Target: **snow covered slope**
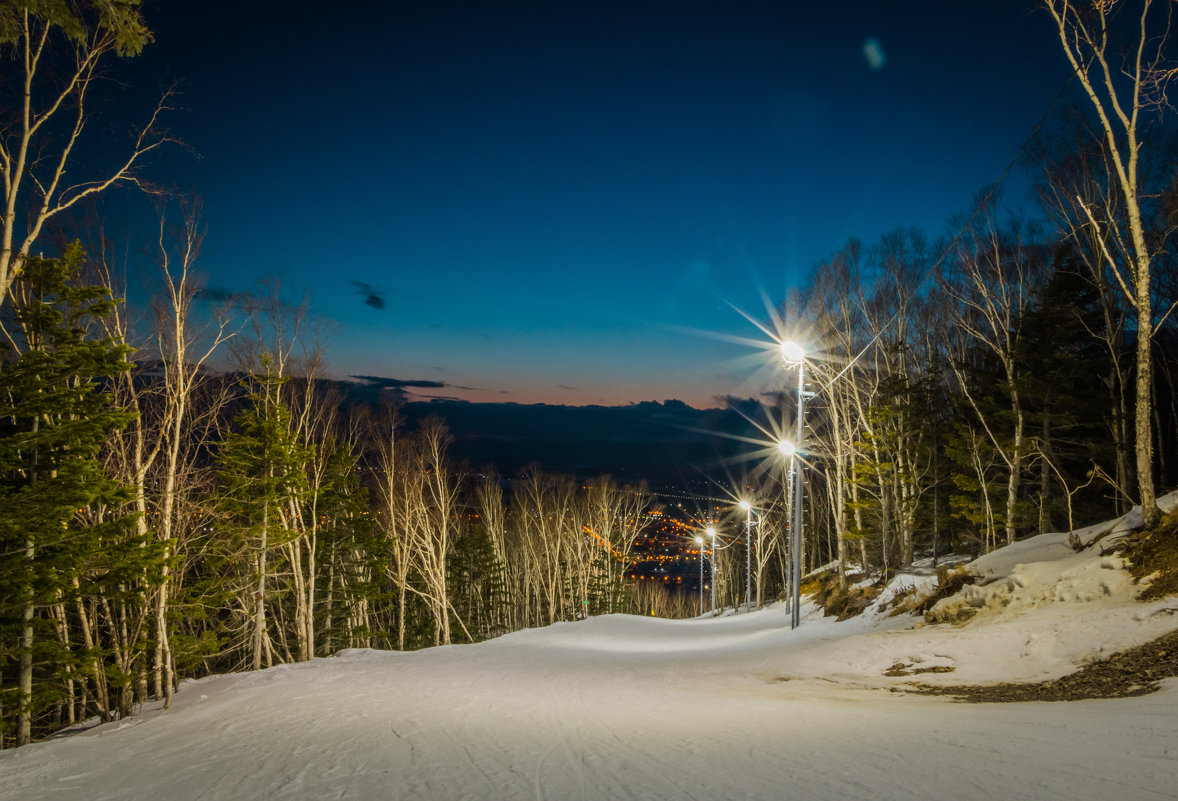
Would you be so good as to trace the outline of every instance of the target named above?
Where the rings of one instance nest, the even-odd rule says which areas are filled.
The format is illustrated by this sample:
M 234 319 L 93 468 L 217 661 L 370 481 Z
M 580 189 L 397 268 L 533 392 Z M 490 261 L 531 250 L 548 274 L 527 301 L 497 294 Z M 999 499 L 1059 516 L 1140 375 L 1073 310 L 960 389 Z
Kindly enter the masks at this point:
M 920 681 L 954 683 L 1034 680 L 1062 675 L 1089 658 L 1141 643 L 1178 628 L 1178 598 L 1141 605 L 1119 563 L 1093 550 L 1074 555 L 1062 535 L 1045 535 L 997 552 L 974 564 L 990 583 L 969 588 L 959 600 L 980 610 L 966 625 L 928 625 L 912 617 L 891 618 L 873 613 L 840 624 L 806 608 L 801 628 L 791 633 L 783 609 L 688 622 L 615 615 L 516 633 L 494 641 L 404 654 L 364 651 L 256 672 L 185 682 L 173 708 L 0 754 L 0 798 L 6 801 L 148 799 L 227 801 L 231 799 L 708 799 L 1174 799 L 1178 788 L 1178 681 L 1169 680 L 1160 692 L 1139 698 L 1079 702 L 975 705 L 889 691 L 913 679 L 883 675 L 895 663 L 953 668 L 953 672 L 921 674 Z

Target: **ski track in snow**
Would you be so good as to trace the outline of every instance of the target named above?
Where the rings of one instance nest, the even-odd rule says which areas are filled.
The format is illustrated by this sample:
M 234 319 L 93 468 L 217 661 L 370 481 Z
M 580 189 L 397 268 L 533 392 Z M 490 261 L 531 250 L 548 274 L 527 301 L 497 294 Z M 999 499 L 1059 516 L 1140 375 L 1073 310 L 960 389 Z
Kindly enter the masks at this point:
M 1178 791 L 1178 680 L 1169 680 L 1159 693 L 1138 698 L 1061 703 L 973 704 L 888 691 L 912 679 L 884 677 L 882 670 L 898 661 L 953 665 L 956 672 L 915 676 L 929 682 L 1024 680 L 1067 673 L 1088 656 L 1156 637 L 1176 626 L 1173 597 L 1151 605 L 1131 601 L 1132 589 L 1102 565 L 1084 563 L 1052 541 L 1020 543 L 1019 560 L 990 560 L 990 569 L 1016 581 L 992 584 L 990 604 L 969 625 L 918 627 L 913 620 L 870 616 L 838 624 L 809 609 L 795 633 L 779 607 L 737 617 L 676 621 L 616 615 L 516 633 L 479 645 L 436 648 L 408 654 L 358 651 L 253 673 L 219 676 L 184 683 L 171 710 L 159 710 L 0 754 L 0 798 L 4 801 L 264 801 L 477 800 L 481 799 L 703 801 L 728 798 L 851 801 L 994 799 L 1172 801 Z M 1054 582 L 1066 587 L 1068 602 L 1043 602 Z
M 0 797 L 19 800 L 168 798 L 177 801 L 226 801 L 230 799 L 639 799 L 689 801 L 723 798 L 805 799 L 1018 798 L 1054 799 L 1173 799 L 1178 775 L 1172 750 L 1178 685 L 1144 698 L 1053 704 L 970 705 L 812 681 L 766 681 L 741 670 L 753 654 L 722 648 L 705 660 L 698 649 L 681 665 L 679 651 L 626 652 L 619 663 L 616 652 L 544 647 L 542 636 L 515 642 L 509 637 L 495 643 L 427 651 L 409 655 L 352 652 L 337 658 L 188 683 L 173 710 L 147 713 L 134 725 L 114 724 L 0 755 Z M 781 613 L 772 610 L 747 617 L 780 630 Z M 658 622 L 618 618 L 626 630 Z

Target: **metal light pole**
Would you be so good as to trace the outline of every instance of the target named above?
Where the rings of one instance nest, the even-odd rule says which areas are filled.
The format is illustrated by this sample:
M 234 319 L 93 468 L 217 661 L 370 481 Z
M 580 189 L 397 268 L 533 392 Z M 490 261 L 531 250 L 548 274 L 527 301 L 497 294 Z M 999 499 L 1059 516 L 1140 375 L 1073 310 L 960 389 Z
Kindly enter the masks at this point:
M 716 600 L 715 596 L 716 590 L 716 578 L 715 574 L 716 566 L 715 560 L 716 544 L 716 530 L 710 527 L 705 531 L 711 539 L 710 568 L 711 579 L 710 583 L 711 587 L 711 614 L 715 616 L 716 606 Z
M 745 510 L 747 515 L 746 522 L 746 607 L 747 611 L 751 612 L 751 562 L 752 536 L 751 515 L 752 507 L 748 500 L 740 500 L 740 507 Z
M 699 615 L 702 616 L 703 612 L 703 537 L 695 537 L 696 541 L 699 547 L 699 555 L 700 553 L 699 564 L 700 568 L 699 573 Z
M 792 556 L 793 552 L 792 535 L 794 529 L 793 516 L 793 478 L 795 467 L 795 459 L 791 453 L 786 471 L 786 521 L 787 535 L 785 545 L 789 567 L 786 582 L 787 597 L 786 606 L 787 611 L 792 610 Z
M 792 440 L 780 440 L 777 446 L 779 452 L 788 459 L 788 467 L 786 471 L 784 485 L 786 517 L 786 536 L 785 540 L 786 552 L 789 566 L 787 570 L 786 581 L 786 611 L 791 613 L 792 620 L 793 596 L 793 557 L 794 553 L 793 536 L 795 527 L 794 520 L 794 477 L 796 466 L 796 446 Z
M 800 623 L 800 585 L 803 495 L 802 466 L 800 455 L 804 442 L 804 373 L 805 353 L 803 348 L 796 343 L 787 341 L 780 344 L 783 361 L 787 367 L 796 365 L 798 370 L 797 407 L 796 433 L 793 458 L 797 459 L 792 475 L 793 481 L 792 503 L 791 542 L 793 551 L 791 561 L 792 589 L 791 629 L 796 629 Z

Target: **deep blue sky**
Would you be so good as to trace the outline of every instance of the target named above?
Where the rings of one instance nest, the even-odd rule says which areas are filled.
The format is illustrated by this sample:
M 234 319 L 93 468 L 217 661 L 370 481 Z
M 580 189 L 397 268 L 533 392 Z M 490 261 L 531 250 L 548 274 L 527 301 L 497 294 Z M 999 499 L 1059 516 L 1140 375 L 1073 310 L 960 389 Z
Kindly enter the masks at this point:
M 616 404 L 674 397 L 702 407 L 716 395 L 757 393 L 735 360 L 749 351 L 731 343 L 683 332 L 682 327 L 742 336 L 758 333 L 724 302 L 761 314 L 760 290 L 777 300 L 819 259 L 855 236 L 869 242 L 896 225 L 917 225 L 936 238 L 983 184 L 996 180 L 1069 75 L 1047 17 L 1027 3 L 996 0 L 829 2 L 554 0 L 533 3 L 432 1 L 353 3 L 168 0 L 145 6 L 157 40 L 135 66 L 147 84 L 166 74 L 181 79 L 186 110 L 171 122 L 200 158 L 177 154 L 154 165 L 157 178 L 194 188 L 203 199 L 209 232 L 202 262 L 210 287 L 242 292 L 264 274 L 278 274 L 293 298 L 309 290 L 314 313 L 335 324 L 327 343 L 329 372 L 445 382 L 427 393 L 488 401 Z M 386 307 L 369 306 L 363 283 L 377 290 Z M 875 39 L 885 60 L 873 63 L 863 47 Z

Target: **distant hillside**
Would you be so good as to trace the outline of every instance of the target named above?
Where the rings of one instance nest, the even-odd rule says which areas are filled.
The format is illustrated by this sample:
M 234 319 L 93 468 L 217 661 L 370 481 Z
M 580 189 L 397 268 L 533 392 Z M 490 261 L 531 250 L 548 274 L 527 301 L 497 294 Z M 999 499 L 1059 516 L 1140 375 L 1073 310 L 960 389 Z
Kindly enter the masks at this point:
M 404 404 L 402 411 L 411 427 L 429 414 L 445 418 L 455 438 L 450 452 L 476 469 L 493 464 L 504 476 L 512 476 L 529 463 L 536 462 L 545 470 L 588 477 L 607 473 L 625 481 L 647 480 L 653 484 L 678 484 L 702 480 L 704 475 L 722 477 L 727 467 L 750 448 L 732 435 L 751 436 L 751 425 L 733 409 L 696 410 L 679 401 L 647 402 L 621 407 L 501 404 L 439 400 Z
M 506 403 L 475 403 L 451 399 L 411 402 L 399 388 L 382 386 L 375 382 L 316 379 L 325 392 L 337 392 L 340 404 L 376 407 L 387 397 L 400 397 L 400 410 L 410 430 L 430 414 L 444 418 L 454 437 L 450 455 L 477 470 L 493 465 L 503 477 L 511 478 L 533 461 L 547 471 L 586 477 L 608 474 L 623 482 L 647 481 L 653 486 L 678 486 L 721 480 L 744 471 L 745 457 L 753 448 L 746 440 L 764 437 L 747 419 L 761 419 L 763 411 L 757 400 L 730 398 L 728 408 L 698 410 L 678 400 L 647 401 L 625 406 L 576 406 Z M 161 379 L 159 362 L 144 361 L 138 373 L 141 380 L 150 383 Z M 240 372 L 217 373 L 219 380 L 234 382 L 245 378 Z

